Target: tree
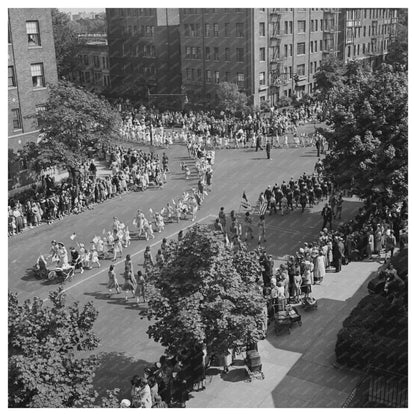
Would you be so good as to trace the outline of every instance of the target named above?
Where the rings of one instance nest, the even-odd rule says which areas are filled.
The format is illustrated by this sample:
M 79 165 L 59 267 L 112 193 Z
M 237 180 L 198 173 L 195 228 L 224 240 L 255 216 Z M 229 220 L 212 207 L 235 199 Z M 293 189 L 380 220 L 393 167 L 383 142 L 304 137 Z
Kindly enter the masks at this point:
M 98 148 L 102 143 L 119 134 L 119 127 L 121 120 L 119 113 L 113 109 L 107 101 L 93 94 L 66 81 L 61 81 L 55 86 L 50 86 L 49 98 L 46 104 L 46 110 L 38 114 L 42 124 L 42 137 L 38 144 L 31 143 L 24 147 L 23 154 L 36 172 L 40 173 L 42 169 L 61 163 L 65 164 L 71 175 L 75 178 L 77 170 L 83 162 L 87 159 L 89 150 Z
M 98 313 L 90 301 L 82 309 L 77 302 L 66 308 L 65 301 L 65 296 L 60 289 L 49 294 L 52 307 L 45 306 L 42 300 L 36 297 L 32 300 L 27 300 L 20 304 L 17 295 L 9 292 L 8 299 L 8 340 L 9 358 L 8 362 L 9 376 L 9 407 L 89 407 L 94 405 L 96 398 L 96 393 L 92 386 L 92 382 L 95 370 L 99 363 L 98 357 L 94 355 L 86 357 L 81 353 L 94 350 L 98 345 L 99 340 L 93 332 L 92 328 Z
M 237 343 L 256 342 L 264 336 L 261 325 L 265 302 L 263 297 L 256 286 L 256 278 L 261 275 L 258 261 L 252 253 L 243 250 L 235 255 L 225 246 L 223 234 L 215 232 L 205 225 L 196 225 L 189 230 L 180 242 L 170 242 L 163 267 L 153 269 L 146 286 L 149 302 L 147 317 L 154 320 L 148 330 L 149 336 L 164 346 L 169 354 L 177 354 L 184 350 L 207 344 L 209 353 L 227 354 L 229 348 Z
M 319 91 L 319 96 L 320 100 L 325 100 L 328 93 L 333 89 L 338 87 L 342 85 L 343 79 L 343 73 L 342 75 L 343 67 L 342 62 L 334 57 L 330 57 L 322 62 L 320 67 L 314 76 L 316 87 Z
M 247 96 L 243 93 L 239 92 L 237 84 L 225 82 L 221 82 L 218 86 L 217 91 L 217 109 L 233 114 L 237 112 L 245 112 L 247 109 Z
M 395 38 L 389 46 L 385 61 L 387 63 L 394 66 L 402 67 L 406 69 L 408 68 L 408 9 L 398 9 L 398 16 L 397 33 Z
M 74 76 L 80 68 L 80 64 L 78 56 L 82 48 L 83 42 L 80 41 L 72 23 L 69 17 L 66 13 L 61 12 L 57 9 L 52 9 L 52 23 L 56 57 L 58 76 L 61 79 L 65 79 L 73 81 L 75 78 Z
M 353 177 L 357 194 L 365 196 L 375 193 L 390 199 L 400 199 L 407 196 L 408 114 L 407 72 L 394 70 L 390 65 L 384 65 L 376 72 L 354 72 L 354 82 L 346 82 L 328 92 L 327 109 L 327 121 L 332 129 L 324 133 L 332 150 L 325 160 L 325 166 L 341 187 L 349 187 Z

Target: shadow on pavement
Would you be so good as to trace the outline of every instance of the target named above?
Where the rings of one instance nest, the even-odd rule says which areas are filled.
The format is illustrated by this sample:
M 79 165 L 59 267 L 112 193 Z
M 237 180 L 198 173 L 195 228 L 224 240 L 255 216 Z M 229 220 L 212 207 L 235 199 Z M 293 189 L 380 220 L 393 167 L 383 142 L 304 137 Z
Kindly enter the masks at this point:
M 245 367 L 241 368 L 236 368 L 231 370 L 227 373 L 222 373 L 220 378 L 224 381 L 229 382 L 240 382 L 246 379 L 247 379 L 247 373 Z
M 93 383 L 94 387 L 101 396 L 105 395 L 106 390 L 111 390 L 115 388 L 120 388 L 119 398 L 130 398 L 130 390 L 131 386 L 130 381 L 133 376 L 136 375 L 142 376 L 145 368 L 154 364 L 143 360 L 136 360 L 130 357 L 127 357 L 124 353 L 115 352 L 101 353 L 100 358 L 101 363 L 96 371 Z

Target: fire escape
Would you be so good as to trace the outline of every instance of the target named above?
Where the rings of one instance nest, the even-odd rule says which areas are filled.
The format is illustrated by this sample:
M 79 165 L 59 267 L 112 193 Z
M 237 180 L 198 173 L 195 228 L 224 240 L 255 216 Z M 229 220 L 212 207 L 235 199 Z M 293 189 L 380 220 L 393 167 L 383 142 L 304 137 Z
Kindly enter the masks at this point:
M 281 43 L 280 33 L 281 15 L 280 9 L 276 8 L 271 8 L 269 11 L 269 64 L 270 87 L 272 88 L 272 92 L 278 93 L 279 88 L 288 82 L 287 74 L 283 73 L 283 57 L 281 57 L 280 45 Z
M 336 8 L 323 8 L 323 18 L 324 22 L 323 33 L 323 44 L 322 53 L 324 58 L 328 58 L 331 56 L 337 57 L 338 53 L 338 44 L 339 22 L 339 15 L 340 11 Z

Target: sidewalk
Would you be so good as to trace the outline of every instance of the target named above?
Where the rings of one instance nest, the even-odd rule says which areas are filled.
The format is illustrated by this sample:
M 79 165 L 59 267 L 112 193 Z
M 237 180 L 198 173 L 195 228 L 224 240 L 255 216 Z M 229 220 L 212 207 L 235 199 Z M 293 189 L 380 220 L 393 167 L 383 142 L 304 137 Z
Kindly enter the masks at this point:
M 187 403 L 187 407 L 198 408 L 221 407 L 228 408 L 239 407 L 320 408 L 341 407 L 361 377 L 360 372 L 334 368 L 336 336 L 346 318 L 362 297 L 367 294 L 367 283 L 381 264 L 374 262 L 355 262 L 345 266 L 340 273 L 328 273 L 320 286 L 313 286 L 313 296 L 318 299 L 318 309 L 314 311 L 299 311 L 302 315 L 302 326 L 293 326 L 291 334 L 275 336 L 271 323 L 266 340 L 259 343 L 259 348 L 265 379 L 245 382 L 246 375 L 242 360 L 236 361 L 236 366 L 230 367 L 230 372 L 224 377 L 217 368 L 207 370 L 206 390 L 192 393 L 192 397 Z

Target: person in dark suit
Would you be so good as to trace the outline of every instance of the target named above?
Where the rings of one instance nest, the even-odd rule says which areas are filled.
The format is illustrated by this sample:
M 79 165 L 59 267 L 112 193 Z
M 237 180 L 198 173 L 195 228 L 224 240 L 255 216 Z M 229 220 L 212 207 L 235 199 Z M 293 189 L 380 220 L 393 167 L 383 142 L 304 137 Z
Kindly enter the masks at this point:
M 329 227 L 332 231 L 332 224 L 333 212 L 331 208 L 329 207 L 328 203 L 326 203 L 321 213 L 321 214 L 323 218 L 323 223 L 322 230 L 327 227 L 326 226 L 329 222 Z
M 271 152 L 271 145 L 270 140 L 267 140 L 266 147 L 266 151 L 267 159 L 271 160 L 270 154 Z

